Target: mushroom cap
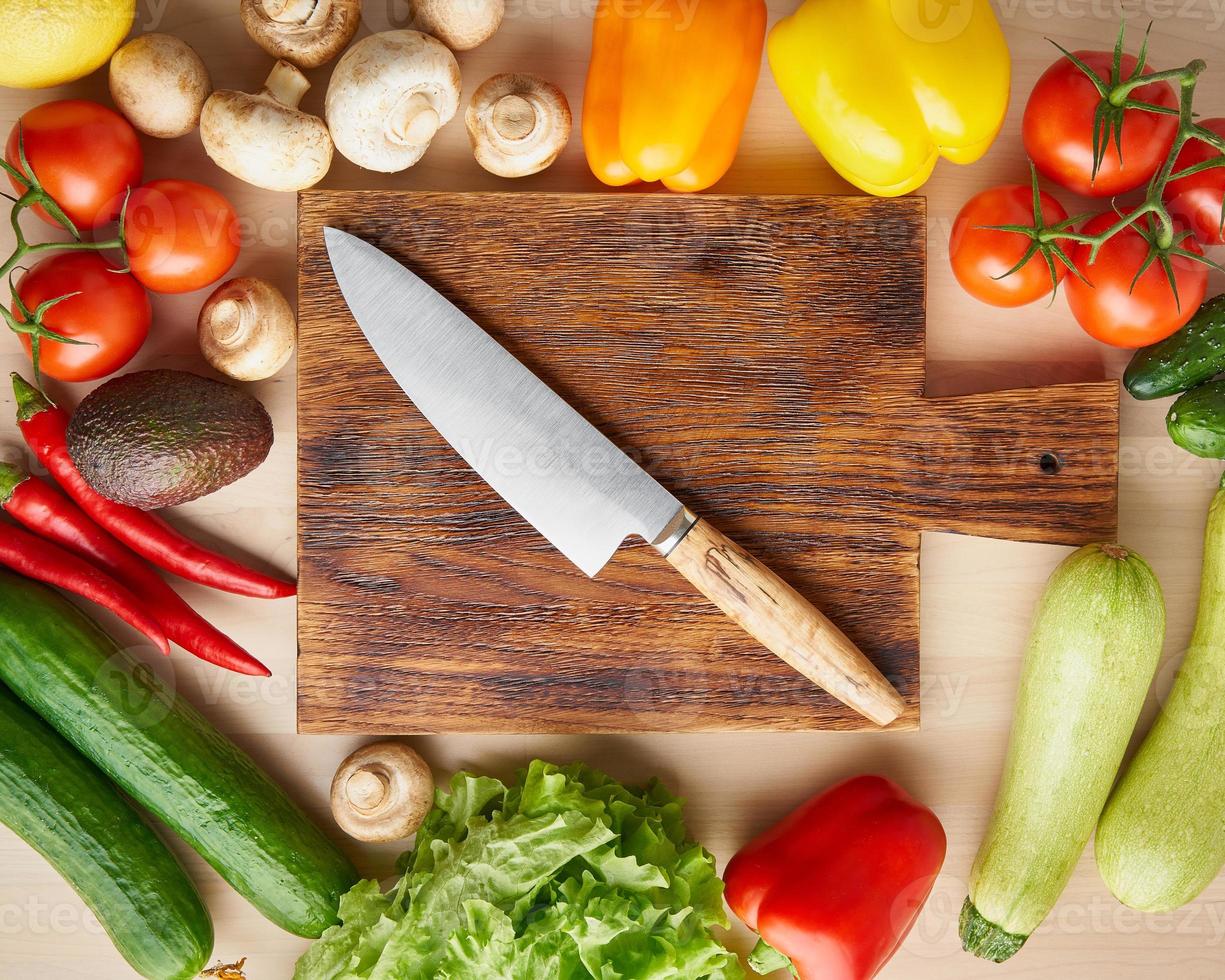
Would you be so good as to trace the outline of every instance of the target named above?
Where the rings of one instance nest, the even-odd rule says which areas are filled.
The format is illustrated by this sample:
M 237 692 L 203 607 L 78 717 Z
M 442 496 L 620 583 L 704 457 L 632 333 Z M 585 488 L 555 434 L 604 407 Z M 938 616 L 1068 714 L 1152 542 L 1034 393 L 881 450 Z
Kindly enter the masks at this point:
M 329 170 L 332 158 L 332 142 L 326 124 L 318 117 L 300 111 L 295 107 L 309 84 L 296 68 L 282 60 L 275 66 L 262 92 L 253 94 L 225 90 L 216 92 L 206 101 L 201 114 L 200 133 L 206 152 L 224 170 L 253 185 L 275 191 L 297 191 L 316 184 Z
M 126 43 L 111 58 L 108 75 L 109 88 L 116 106 L 138 131 L 155 138 L 172 138 L 184 135 L 198 126 L 202 106 L 212 90 L 211 80 L 204 62 L 192 47 L 177 37 L 158 32 L 139 36 Z
M 504 17 L 504 0 L 409 0 L 415 22 L 425 33 L 435 36 L 454 51 L 465 51 L 476 47 L 491 37 L 498 29 Z
M 519 177 L 539 172 L 551 165 L 569 140 L 572 122 L 571 113 L 566 97 L 558 87 L 535 75 L 516 73 L 494 75 L 481 84 L 474 93 L 465 114 L 465 120 L 475 157 L 482 167 L 498 176 Z
M 365 745 L 346 758 L 337 770 L 331 785 L 331 809 L 337 824 L 354 839 L 370 842 L 384 842 L 401 840 L 415 834 L 433 806 L 434 780 L 428 766 L 417 752 L 406 744 L 395 741 L 381 741 Z
M 277 373 L 289 359 L 295 346 L 296 326 L 293 310 L 280 290 L 267 281 L 252 276 L 228 280 L 212 292 L 201 309 L 198 320 L 198 341 L 204 357 L 213 368 L 235 380 L 256 381 L 268 378 Z
M 332 60 L 350 42 L 361 23 L 361 0 L 242 0 L 240 8 L 241 20 L 249 36 L 270 55 L 303 68 L 316 68 Z
M 422 157 L 437 129 L 455 116 L 461 84 L 458 64 L 453 54 L 437 39 L 413 30 L 395 30 L 368 36 L 352 46 L 335 66 L 325 101 L 325 115 L 337 149 L 354 164 L 369 170 L 390 173 L 406 170 Z

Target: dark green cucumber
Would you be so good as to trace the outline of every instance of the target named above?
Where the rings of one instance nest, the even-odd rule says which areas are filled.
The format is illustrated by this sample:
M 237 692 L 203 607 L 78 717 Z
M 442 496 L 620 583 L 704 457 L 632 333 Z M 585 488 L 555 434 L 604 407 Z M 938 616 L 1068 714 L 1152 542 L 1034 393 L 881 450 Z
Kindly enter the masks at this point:
M 1219 459 L 1225 458 L 1225 379 L 1206 383 L 1188 391 L 1178 398 L 1167 413 L 1166 424 L 1169 435 L 1176 444 L 1196 456 Z
M 135 800 L 165 822 L 265 916 L 291 933 L 314 938 L 336 922 L 339 899 L 359 878 L 351 863 L 249 756 L 220 733 L 189 704 L 166 687 L 149 668 L 124 651 L 88 617 L 55 591 L 0 571 L 0 679 Z
M 150 980 L 186 980 L 199 974 L 214 947 L 212 922 L 191 880 L 160 838 L 108 780 L 51 727 L 0 684 L 0 820 L 37 851 L 75 888 L 133 970 Z
M 1164 340 L 1136 351 L 1124 374 L 1124 384 L 1129 393 L 1137 399 L 1146 400 L 1175 395 L 1199 385 L 1225 371 L 1225 293 L 1204 303 L 1183 328 Z

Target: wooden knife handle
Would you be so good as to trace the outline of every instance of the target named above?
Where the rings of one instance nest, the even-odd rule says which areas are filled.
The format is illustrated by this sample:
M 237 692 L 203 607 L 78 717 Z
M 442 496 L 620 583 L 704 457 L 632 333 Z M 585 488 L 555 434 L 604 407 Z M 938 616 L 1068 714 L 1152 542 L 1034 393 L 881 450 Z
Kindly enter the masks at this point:
M 699 519 L 667 555 L 667 560 L 722 611 L 761 644 L 826 691 L 881 726 L 891 723 L 905 708 L 902 698 L 873 664 L 829 619 L 763 564 L 704 519 Z

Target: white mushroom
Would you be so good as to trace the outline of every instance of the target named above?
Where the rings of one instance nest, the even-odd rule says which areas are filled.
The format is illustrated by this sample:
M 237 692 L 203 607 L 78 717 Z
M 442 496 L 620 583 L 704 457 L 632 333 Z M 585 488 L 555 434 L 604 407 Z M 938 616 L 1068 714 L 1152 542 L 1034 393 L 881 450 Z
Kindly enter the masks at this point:
M 212 84 L 206 67 L 196 51 L 179 38 L 159 33 L 151 33 L 136 37 L 121 47 L 112 57 L 109 67 L 109 90 L 118 109 L 138 131 L 156 138 L 172 138 L 184 135 L 198 126 L 202 106 L 212 90 Z
M 351 40 L 360 24 L 361 14 L 361 0 L 242 0 L 240 11 L 241 20 L 249 36 L 270 55 L 290 62 L 301 68 L 316 68 L 332 60 Z
M 407 745 L 397 741 L 382 741 L 364 745 L 345 759 L 335 773 L 331 786 L 331 807 L 333 815 L 339 827 L 356 840 L 371 842 L 384 842 L 401 840 L 414 834 L 433 806 L 433 778 L 428 766 L 417 752 Z
M 491 37 L 501 24 L 504 14 L 504 0 L 409 0 L 415 23 L 422 31 L 438 38 L 454 51 L 465 51 L 476 47 Z
M 333 150 L 328 128 L 321 118 L 299 111 L 297 107 L 311 84 L 299 70 L 285 61 L 278 61 L 267 78 L 264 89 L 256 95 L 227 90 L 215 92 L 205 103 L 200 119 L 200 134 L 206 152 L 222 169 L 253 185 L 275 191 L 297 191 L 316 184 L 330 169 Z
M 534 75 L 506 73 L 493 76 L 478 87 L 466 111 L 465 119 L 474 154 L 478 163 L 488 171 L 503 177 L 520 177 L 539 172 L 551 165 L 568 141 L 571 130 L 571 113 L 564 93 L 554 85 Z
M 198 341 L 204 357 L 213 368 L 233 379 L 241 381 L 257 381 L 271 377 L 283 367 L 293 352 L 296 335 L 296 324 L 292 309 L 283 294 L 272 284 L 257 278 L 237 278 L 220 285 L 206 300 L 198 318 Z
M 416 31 L 398 30 L 372 35 L 353 45 L 338 62 L 331 79 L 325 102 L 325 115 L 337 148 L 349 160 L 365 169 L 388 173 L 400 172 L 416 163 L 424 153 L 438 128 L 452 118 L 457 108 L 461 84 L 458 64 L 450 51 L 436 39 Z

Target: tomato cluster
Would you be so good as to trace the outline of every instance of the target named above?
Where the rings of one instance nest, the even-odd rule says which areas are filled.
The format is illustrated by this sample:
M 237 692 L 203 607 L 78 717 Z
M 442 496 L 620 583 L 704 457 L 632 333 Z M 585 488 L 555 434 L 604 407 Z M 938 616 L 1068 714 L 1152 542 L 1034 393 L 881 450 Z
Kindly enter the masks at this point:
M 1223 244 L 1222 217 L 1225 200 L 1225 165 L 1161 184 L 1169 176 L 1221 154 L 1197 138 L 1186 141 L 1171 170 L 1163 170 L 1179 137 L 1178 94 L 1166 80 L 1144 82 L 1136 58 L 1116 52 L 1077 50 L 1049 67 L 1032 89 L 1023 114 L 1022 135 L 1025 149 L 1038 173 L 1071 192 L 1098 199 L 1124 194 L 1154 183 L 1175 230 L 1174 248 L 1161 239 L 1159 218 L 1148 212 L 1127 223 L 1128 212 L 1114 205 L 1073 219 L 1052 195 L 1027 186 L 1003 184 L 970 198 L 956 217 L 950 241 L 950 258 L 955 276 L 968 293 L 993 306 L 1018 306 L 1050 296 L 1062 281 L 1075 320 L 1096 340 L 1132 349 L 1164 339 L 1188 321 L 1205 297 L 1208 275 L 1202 246 Z M 1122 104 L 1112 105 L 1095 79 L 1107 85 L 1120 79 L 1132 83 Z M 1225 118 L 1200 122 L 1203 127 L 1225 137 Z M 1104 242 L 1078 241 L 1110 231 Z
M 214 189 L 186 180 L 157 180 L 142 184 L 143 159 L 136 131 L 121 115 L 99 104 L 83 100 L 63 100 L 43 104 L 25 113 L 8 138 L 5 156 L 13 170 L 32 175 L 82 236 L 122 219 L 125 268 L 108 262 L 97 251 L 66 251 L 41 260 L 25 273 L 15 287 L 13 315 L 19 321 L 45 301 L 66 297 L 45 310 L 41 323 L 49 330 L 76 343 L 40 342 L 41 372 L 63 381 L 91 381 L 116 371 L 133 356 L 147 337 L 152 317 L 146 289 L 160 293 L 181 293 L 203 288 L 221 278 L 236 261 L 240 243 L 238 216 L 228 200 Z M 61 225 L 43 206 L 31 208 L 51 225 Z M 21 340 L 29 351 L 32 339 L 23 333 Z M 10 175 L 19 194 L 25 189 Z

